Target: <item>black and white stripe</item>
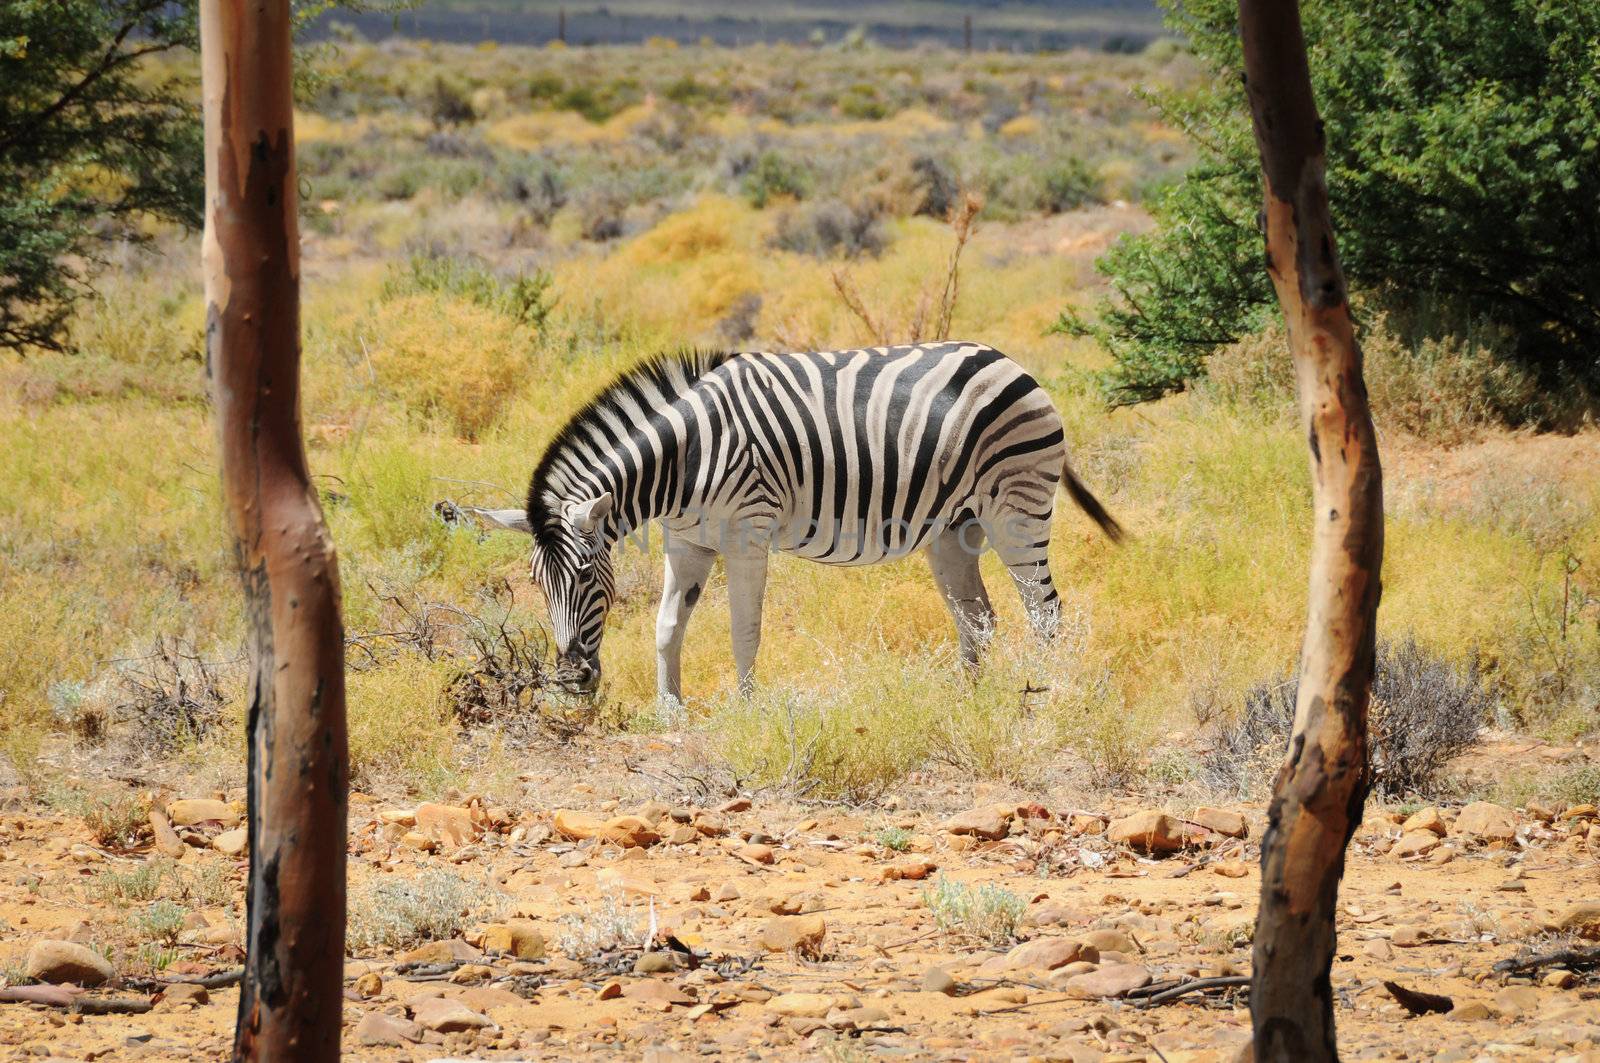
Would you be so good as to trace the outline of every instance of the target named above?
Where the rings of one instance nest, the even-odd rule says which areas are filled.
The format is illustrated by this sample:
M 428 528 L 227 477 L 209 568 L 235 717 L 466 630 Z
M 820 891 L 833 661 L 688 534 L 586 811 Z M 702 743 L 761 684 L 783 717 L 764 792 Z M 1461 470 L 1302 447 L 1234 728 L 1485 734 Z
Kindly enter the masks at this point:
M 658 627 L 664 694 L 675 696 L 676 644 L 715 554 L 728 557 L 731 595 L 736 566 L 757 599 L 744 605 L 747 642 L 758 636 L 760 592 L 768 553 L 776 548 L 831 565 L 871 564 L 927 548 L 970 659 L 977 654 L 977 627 L 988 620 L 988 602 L 977 574 L 977 554 L 986 538 L 1016 580 L 1037 629 L 1052 631 L 1060 608 L 1047 560 L 1056 488 L 1066 476 L 1069 493 L 1114 538 L 1119 528 L 1068 469 L 1061 421 L 1047 395 L 1024 369 L 989 346 L 951 342 L 835 352 L 670 355 L 652 360 L 620 376 L 561 430 L 534 472 L 526 514 L 535 541 L 534 576 L 546 590 L 563 659 L 598 670 L 597 650 L 612 592 L 609 549 L 622 536 L 659 518 L 669 534 L 667 595 Z M 686 583 L 672 604 L 675 558 Z

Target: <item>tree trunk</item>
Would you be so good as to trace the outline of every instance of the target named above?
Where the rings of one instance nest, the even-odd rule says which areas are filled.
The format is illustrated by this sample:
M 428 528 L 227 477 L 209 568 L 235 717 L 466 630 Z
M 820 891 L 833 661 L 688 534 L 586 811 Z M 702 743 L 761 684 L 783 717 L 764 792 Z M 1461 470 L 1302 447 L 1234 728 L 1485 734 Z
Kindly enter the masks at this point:
M 1360 821 L 1369 784 L 1366 717 L 1374 664 L 1375 618 L 1380 593 L 1383 517 L 1379 455 L 1328 210 L 1322 125 L 1315 109 L 1297 0 L 1240 0 L 1240 16 L 1248 95 L 1264 174 L 1267 265 L 1288 326 L 1313 479 L 1314 531 L 1307 623 L 1296 714 L 1287 759 L 1277 777 L 1263 847 L 1261 896 L 1254 943 L 1251 1001 L 1255 1060 L 1311 1061 L 1337 1059 L 1330 972 L 1335 946 L 1335 908 L 1347 845 Z
M 201 0 L 201 23 L 207 192 L 204 256 L 207 303 L 207 352 L 218 425 L 225 500 L 243 586 L 251 665 L 248 728 L 250 864 L 247 957 L 237 1023 L 235 1059 L 329 1061 L 338 1059 L 342 1006 L 347 770 L 340 590 L 335 553 L 308 470 L 300 433 L 297 193 L 293 152 L 289 0 Z

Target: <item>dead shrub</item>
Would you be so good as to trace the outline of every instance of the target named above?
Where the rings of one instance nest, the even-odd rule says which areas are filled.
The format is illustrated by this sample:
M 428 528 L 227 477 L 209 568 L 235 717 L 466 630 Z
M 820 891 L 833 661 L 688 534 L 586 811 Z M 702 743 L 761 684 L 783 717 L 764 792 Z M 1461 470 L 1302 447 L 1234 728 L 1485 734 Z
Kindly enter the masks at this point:
M 848 203 L 838 199 L 827 199 L 790 208 L 779 215 L 776 230 L 771 239 L 772 245 L 785 251 L 822 258 L 837 257 L 856 258 L 863 255 L 878 256 L 887 245 L 887 239 L 877 211 L 868 206 Z
M 196 744 L 222 722 L 227 700 L 222 672 L 226 665 L 207 661 L 182 640 L 162 638 L 148 655 L 118 662 L 108 713 L 111 723 L 136 736 L 139 744 L 146 752 L 165 752 Z
M 1409 636 L 1399 643 L 1379 642 L 1369 718 L 1370 753 L 1374 792 L 1388 798 L 1427 797 L 1440 793 L 1445 765 L 1472 746 L 1480 728 L 1494 711 L 1494 699 L 1482 682 L 1475 662 L 1463 671 L 1427 651 Z M 1201 777 L 1214 788 L 1247 797 L 1261 793 L 1285 757 L 1294 718 L 1299 680 L 1287 677 L 1259 684 L 1246 693 L 1242 712 L 1219 729 L 1213 747 L 1202 762 Z

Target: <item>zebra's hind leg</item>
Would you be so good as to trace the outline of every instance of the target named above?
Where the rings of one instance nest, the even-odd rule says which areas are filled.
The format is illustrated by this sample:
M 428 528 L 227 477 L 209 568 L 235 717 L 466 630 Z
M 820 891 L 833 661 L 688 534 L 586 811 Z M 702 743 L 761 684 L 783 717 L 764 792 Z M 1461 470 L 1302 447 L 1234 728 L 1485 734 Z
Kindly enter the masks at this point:
M 979 559 L 984 539 L 983 531 L 976 521 L 968 521 L 936 532 L 927 546 L 928 559 L 936 582 L 956 625 L 961 656 L 968 667 L 975 667 L 981 651 L 993 633 L 994 618 L 990 601 L 980 573 Z
M 995 526 L 990 535 L 997 555 L 1006 566 L 1018 592 L 1034 633 L 1042 638 L 1054 638 L 1060 626 L 1061 602 L 1052 580 L 1048 552 L 1051 528 L 1048 512 L 1043 517 L 1013 510 Z
M 763 548 L 725 554 L 725 566 L 727 575 L 733 652 L 737 669 L 740 694 L 748 695 L 753 689 L 753 670 L 760 642 L 762 614 L 769 554 Z
M 665 553 L 665 577 L 656 630 L 658 698 L 669 706 L 681 703 L 681 652 L 688 620 L 706 585 L 716 554 L 714 550 L 682 540 L 669 541 Z

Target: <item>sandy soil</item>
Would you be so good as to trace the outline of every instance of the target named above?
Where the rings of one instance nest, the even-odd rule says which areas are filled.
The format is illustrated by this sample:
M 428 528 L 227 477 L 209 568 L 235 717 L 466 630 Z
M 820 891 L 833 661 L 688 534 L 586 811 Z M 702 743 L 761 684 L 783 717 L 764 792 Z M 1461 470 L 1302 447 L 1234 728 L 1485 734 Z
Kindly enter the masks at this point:
M 1263 807 L 1233 805 L 1249 829 L 1242 841 L 1205 830 L 1198 821 L 1229 825 L 1191 806 L 1171 806 L 1184 848 L 1158 856 L 1106 839 L 1106 821 L 1153 807 L 1152 799 L 1125 798 L 1091 810 L 1041 804 L 1009 791 L 937 783 L 901 791 L 902 808 L 847 810 L 683 791 L 671 784 L 671 743 L 635 737 L 553 754 L 520 780 L 521 798 L 501 808 L 463 797 L 459 808 L 422 807 L 357 794 L 352 807 L 351 870 L 357 888 L 445 869 L 505 895 L 498 911 L 469 921 L 455 942 L 355 956 L 347 964 L 345 1051 L 352 1060 L 802 1058 L 1233 1061 L 1249 1035 L 1240 989 L 1214 989 L 1153 1006 L 1093 994 L 1138 984 L 1248 972 Z M 1552 966 L 1520 979 L 1491 970 L 1495 962 L 1600 935 L 1600 833 L 1593 809 L 1442 810 L 1435 831 L 1401 831 L 1401 813 L 1372 807 L 1350 853 L 1334 975 L 1342 1048 L 1347 1058 L 1600 1060 L 1600 978 Z M 61 937 L 95 945 L 126 938 L 130 907 L 92 898 L 100 873 L 157 858 L 153 847 L 119 852 L 98 846 L 82 821 L 14 801 L 0 820 L 0 970 L 17 979 L 36 941 Z M 144 980 L 125 940 L 116 982 L 85 995 L 155 1003 L 146 1014 L 96 1016 L 31 1004 L 0 1004 L 0 1059 L 221 1059 L 229 1047 L 238 989 L 176 990 Z M 225 822 L 179 826 L 187 871 L 218 867 L 230 875 L 235 897 L 190 919 L 173 962 L 151 978 L 190 983 L 236 967 L 243 864 L 209 847 Z M 940 874 L 965 884 L 994 883 L 1026 900 L 1021 952 L 939 930 L 923 896 Z M 607 893 L 641 928 L 656 920 L 655 957 L 640 963 L 640 944 L 571 959 L 560 951 L 564 917 L 600 908 Z M 1466 765 L 1480 772 L 1585 760 L 1585 752 L 1499 735 Z M 1452 1012 L 1411 1017 L 1383 988 L 1386 981 L 1451 998 Z M 588 833 L 607 822 L 630 846 L 562 835 Z M 891 851 L 878 838 L 890 826 L 909 832 L 905 851 Z M 770 951 L 786 939 L 802 939 L 800 951 Z

